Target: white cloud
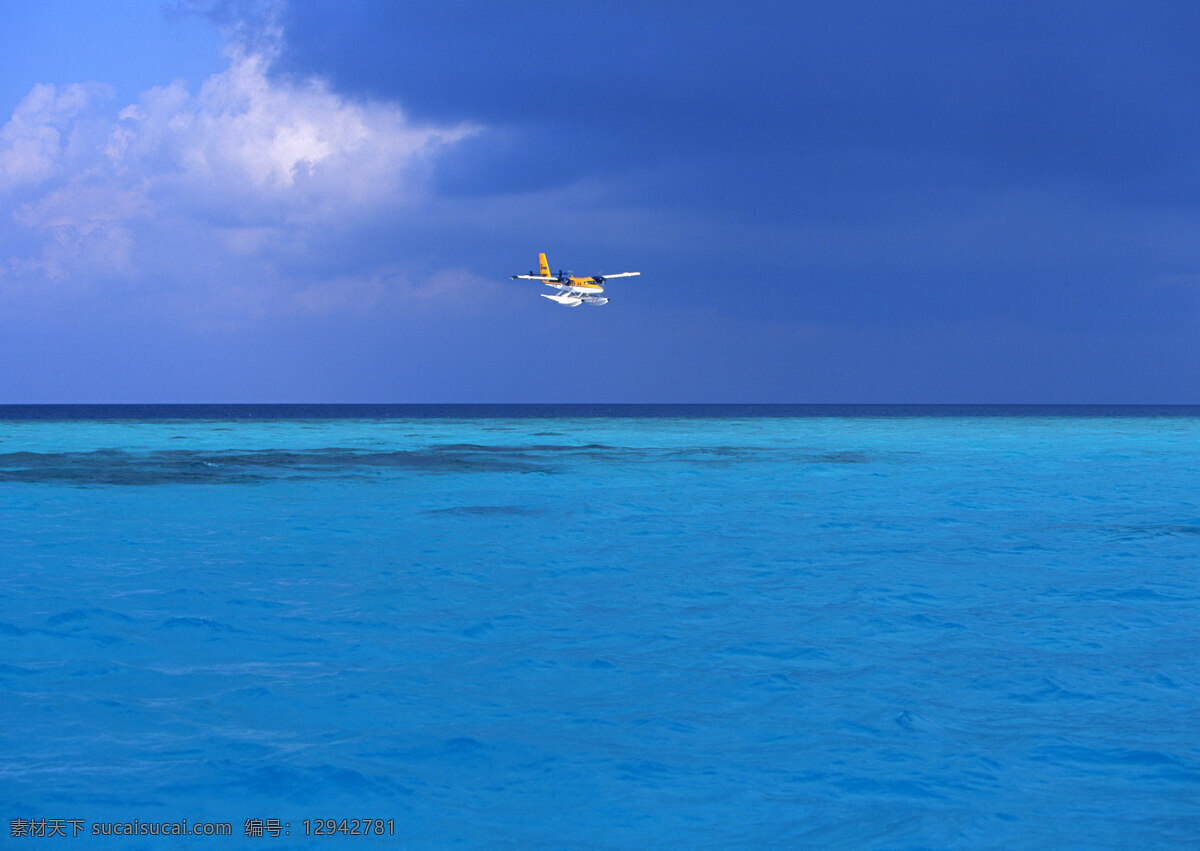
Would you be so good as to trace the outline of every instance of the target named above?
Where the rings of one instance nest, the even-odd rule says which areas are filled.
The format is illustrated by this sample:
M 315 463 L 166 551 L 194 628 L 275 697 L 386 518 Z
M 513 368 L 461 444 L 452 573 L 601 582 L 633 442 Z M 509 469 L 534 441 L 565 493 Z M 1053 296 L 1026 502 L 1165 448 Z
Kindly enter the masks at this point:
M 96 99 L 111 96 L 111 89 L 97 84 L 73 84 L 60 89 L 52 85 L 41 84 L 35 86 L 17 107 L 8 123 L 0 131 L 0 189 L 39 184 L 62 173 L 68 165 L 68 152 L 69 144 L 74 123 L 80 114 Z
M 228 69 L 206 81 L 194 97 L 179 83 L 146 92 L 138 104 L 123 110 L 108 152 L 116 172 L 152 173 L 158 181 L 199 194 L 216 193 L 226 197 L 284 200 L 300 218 L 322 217 L 345 208 L 394 202 L 397 195 L 410 196 L 419 185 L 410 172 L 428 155 L 476 130 L 469 126 L 424 126 L 412 124 L 397 106 L 384 103 L 354 103 L 331 91 L 323 82 L 313 79 L 296 82 L 277 81 L 268 76 L 266 58 L 234 50 Z
M 319 295 L 320 279 L 286 281 L 273 260 L 340 231 L 348 231 L 381 218 L 416 214 L 432 159 L 455 142 L 479 131 L 477 126 L 416 124 L 395 103 L 349 100 L 319 79 L 282 79 L 269 74 L 279 35 L 269 30 L 254 41 L 239 36 L 227 50 L 228 68 L 208 78 L 194 94 L 180 80 L 144 92 L 135 104 L 113 107 L 111 89 L 100 84 L 36 85 L 0 131 L 0 271 L 1 292 L 34 294 L 67 289 L 78 294 L 117 278 L 156 288 L 173 281 L 193 288 L 192 308 L 203 298 L 215 309 L 260 280 L 271 282 L 268 290 L 291 289 L 301 303 L 336 311 L 339 290 L 357 307 L 375 290 L 349 290 L 334 280 L 327 295 Z

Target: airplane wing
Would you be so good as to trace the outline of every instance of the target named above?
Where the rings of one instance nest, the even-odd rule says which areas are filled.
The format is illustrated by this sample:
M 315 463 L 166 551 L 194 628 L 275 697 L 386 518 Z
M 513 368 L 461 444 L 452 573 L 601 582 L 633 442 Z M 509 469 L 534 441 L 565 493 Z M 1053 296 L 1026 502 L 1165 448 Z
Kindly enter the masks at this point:
M 627 273 L 622 273 L 593 276 L 597 280 L 607 280 L 615 278 L 627 277 L 640 275 L 640 272 L 625 272 Z

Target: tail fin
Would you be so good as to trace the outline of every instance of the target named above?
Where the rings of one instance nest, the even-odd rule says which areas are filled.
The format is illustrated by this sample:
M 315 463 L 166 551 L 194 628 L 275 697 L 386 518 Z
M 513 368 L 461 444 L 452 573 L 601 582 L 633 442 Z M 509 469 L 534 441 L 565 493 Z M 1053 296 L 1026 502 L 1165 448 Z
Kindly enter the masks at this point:
M 550 277 L 551 275 L 550 270 L 545 253 L 539 253 L 540 274 L 544 277 Z

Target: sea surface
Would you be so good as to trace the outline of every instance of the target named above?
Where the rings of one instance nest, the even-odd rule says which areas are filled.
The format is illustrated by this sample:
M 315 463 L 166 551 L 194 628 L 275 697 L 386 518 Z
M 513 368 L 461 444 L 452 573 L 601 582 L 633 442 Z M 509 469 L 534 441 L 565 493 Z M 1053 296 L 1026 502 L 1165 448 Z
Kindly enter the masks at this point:
M 78 819 L 90 844 L 114 848 L 327 847 L 673 848 L 790 847 L 1183 848 L 1200 846 L 1200 408 L 729 406 L 228 406 L 3 406 L 0 414 L 0 845 L 84 847 L 85 839 L 12 838 L 26 822 Z M 229 822 L 233 837 L 90 837 L 94 824 Z M 386 835 L 306 837 L 322 819 L 365 819 Z

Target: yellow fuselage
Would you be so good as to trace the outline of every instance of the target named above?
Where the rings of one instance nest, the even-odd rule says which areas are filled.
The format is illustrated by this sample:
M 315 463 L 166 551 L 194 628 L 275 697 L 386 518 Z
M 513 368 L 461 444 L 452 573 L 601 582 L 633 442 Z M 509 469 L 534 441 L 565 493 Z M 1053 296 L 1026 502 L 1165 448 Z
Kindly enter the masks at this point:
M 583 295 L 593 295 L 604 292 L 603 287 L 595 283 L 590 279 L 571 278 L 567 278 L 562 282 L 546 282 L 548 286 L 555 288 L 562 292 L 568 292 Z
M 556 278 L 551 281 L 544 281 L 547 285 L 563 291 L 568 291 L 576 293 L 593 294 L 603 291 L 603 287 L 595 281 L 594 277 L 581 277 L 567 276 L 563 278 Z M 545 253 L 539 253 L 539 269 L 543 278 L 553 278 Z

